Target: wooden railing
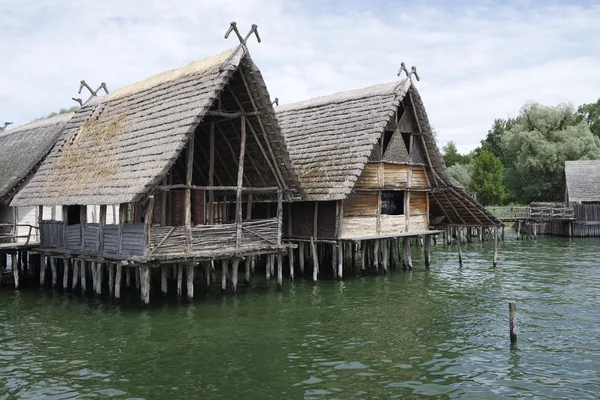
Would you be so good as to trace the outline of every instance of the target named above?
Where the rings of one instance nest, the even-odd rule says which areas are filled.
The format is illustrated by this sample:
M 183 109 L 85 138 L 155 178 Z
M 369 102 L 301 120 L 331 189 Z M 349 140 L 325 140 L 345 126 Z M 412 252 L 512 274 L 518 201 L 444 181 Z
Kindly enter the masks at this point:
M 32 240 L 32 233 L 35 238 L 39 237 L 38 236 L 38 227 L 26 224 L 16 224 L 0 223 L 0 243 L 23 243 L 18 240 L 21 239 L 26 239 L 24 243 L 28 245 Z M 25 235 L 18 235 L 19 228 L 26 228 L 29 232 Z M 1 232 L 6 229 L 9 232 Z
M 575 215 L 574 209 L 569 207 L 548 207 L 544 206 L 526 207 L 519 207 L 508 206 L 504 207 L 487 207 L 487 210 L 500 220 L 504 221 L 531 220 L 545 221 L 560 220 L 573 220 Z

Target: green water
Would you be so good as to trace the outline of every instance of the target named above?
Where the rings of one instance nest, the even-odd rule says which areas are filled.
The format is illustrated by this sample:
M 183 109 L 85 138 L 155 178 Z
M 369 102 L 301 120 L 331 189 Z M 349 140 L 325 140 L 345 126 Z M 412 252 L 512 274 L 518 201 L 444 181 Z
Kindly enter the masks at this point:
M 77 397 L 155 399 L 373 399 L 433 397 L 487 399 L 520 397 L 585 399 L 600 398 L 600 240 L 541 238 L 535 241 L 508 241 L 501 245 L 498 269 L 492 269 L 489 243 L 466 245 L 463 268 L 458 266 L 455 248 L 439 245 L 434 249 L 432 269 L 426 271 L 416 248 L 413 272 L 394 271 L 391 275 L 322 282 L 314 287 L 308 282 L 285 284 L 281 293 L 259 281 L 255 288 L 232 297 L 196 300 L 193 305 L 157 301 L 147 310 L 132 303 L 118 306 L 103 300 L 32 290 L 18 292 L 0 288 L 0 399 L 48 397 L 58 399 Z M 508 300 L 518 302 L 519 338 L 516 348 L 508 343 Z

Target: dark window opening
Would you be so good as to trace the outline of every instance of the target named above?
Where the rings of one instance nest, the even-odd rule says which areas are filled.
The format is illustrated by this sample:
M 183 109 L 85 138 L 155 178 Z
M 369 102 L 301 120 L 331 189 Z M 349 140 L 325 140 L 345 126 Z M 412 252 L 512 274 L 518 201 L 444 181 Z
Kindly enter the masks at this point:
M 381 214 L 390 215 L 404 215 L 404 191 L 387 191 L 381 193 Z
M 81 223 L 80 216 L 80 206 L 78 205 L 71 205 L 67 207 L 67 213 L 66 218 L 67 225 L 72 225 L 79 224 Z
M 385 131 L 383 135 L 383 142 L 382 151 L 382 155 L 384 155 L 390 143 L 394 132 L 392 131 Z
M 411 150 L 411 145 L 410 147 L 411 137 L 411 133 L 402 133 L 402 137 L 404 141 L 408 153 L 410 156 Z

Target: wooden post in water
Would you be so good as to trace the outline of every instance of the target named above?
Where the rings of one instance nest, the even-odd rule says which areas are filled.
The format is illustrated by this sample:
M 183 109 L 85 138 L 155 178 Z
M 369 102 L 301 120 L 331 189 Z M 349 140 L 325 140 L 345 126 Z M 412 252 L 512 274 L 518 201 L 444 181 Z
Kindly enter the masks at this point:
M 192 301 L 194 297 L 194 280 L 195 264 L 191 263 L 186 266 L 187 290 L 187 296 L 189 301 Z
M 361 273 L 363 273 L 364 274 L 366 270 L 367 258 L 368 246 L 368 242 L 366 241 L 362 241 L 361 244 Z
M 52 279 L 52 287 L 56 287 L 57 283 L 57 276 L 56 259 L 53 257 L 50 258 L 50 259 Z
M 411 242 L 409 237 L 405 237 L 403 240 L 404 257 L 404 267 L 410 269 L 412 269 L 412 257 L 411 246 Z
M 151 280 L 151 276 L 150 269 L 149 265 L 146 264 L 141 267 L 142 273 L 142 283 L 141 281 L 142 289 L 142 300 L 144 305 L 148 305 L 150 301 Z
M 120 299 L 121 289 L 122 268 L 122 263 L 118 262 L 116 266 L 115 283 L 114 290 L 114 294 L 116 300 Z
M 80 269 L 78 263 L 77 265 L 77 260 L 69 260 L 72 264 L 72 272 L 73 272 L 71 289 L 74 291 L 77 289 L 79 281 L 79 273 Z
M 510 342 L 514 344 L 517 340 L 517 334 L 516 332 L 517 328 L 516 307 L 516 303 L 514 302 L 509 302 L 509 330 Z
M 429 268 L 431 264 L 431 243 L 432 239 L 431 235 L 425 235 L 424 240 L 424 252 L 425 268 Z
M 461 228 L 459 227 L 458 226 L 456 232 L 457 236 L 456 240 L 458 248 L 459 264 L 460 265 L 462 266 L 463 261 L 462 259 L 461 240 Z
M 234 258 L 232 264 L 232 277 L 231 275 L 232 289 L 234 295 L 237 292 L 238 278 L 238 276 L 239 258 Z
M 288 251 L 289 273 L 290 273 L 290 281 L 294 282 L 294 255 L 293 248 L 289 246 Z
M 493 252 L 493 267 L 495 268 L 497 265 L 498 242 L 498 227 L 496 226 L 494 226 L 494 233 Z
M 305 244 L 304 242 L 300 242 L 299 245 L 299 251 L 298 249 L 299 255 L 299 265 L 301 274 L 304 274 L 304 267 L 305 261 L 304 263 L 305 257 Z
M 246 256 L 245 263 L 245 269 L 244 280 L 247 285 L 250 281 L 251 271 L 252 257 L 254 256 Z
M 177 264 L 177 295 L 178 299 L 181 299 L 182 294 L 183 274 L 183 265 L 181 264 Z
M 227 259 L 223 259 L 221 262 L 222 266 L 222 274 L 221 285 L 222 293 L 226 293 L 227 285 L 228 262 L 228 260 Z
M 115 264 L 113 263 L 109 263 L 108 266 L 108 276 L 109 294 L 109 298 L 112 298 L 114 294 L 114 288 L 115 282 L 114 284 L 115 274 Z
M 70 259 L 64 257 L 63 262 L 63 290 L 67 290 L 68 289 L 69 275 Z
M 332 244 L 331 247 L 331 261 L 333 276 L 334 279 L 337 279 L 337 248 L 336 250 L 337 245 L 336 244 Z
M 39 275 L 40 283 L 40 288 L 43 288 L 45 284 L 45 275 L 47 267 L 47 257 L 45 257 L 42 253 L 40 256 L 40 263 L 41 261 L 40 270 L 40 277 Z
M 319 264 L 317 251 L 317 247 L 316 245 L 313 237 L 311 237 L 311 242 L 310 242 L 313 261 L 313 276 L 312 281 L 314 285 L 317 282 L 318 278 L 319 268 Z
M 271 269 L 270 262 L 271 264 L 271 259 L 270 255 L 265 255 L 265 268 L 266 278 L 267 282 L 269 282 L 271 278 Z
M 517 227 L 516 231 L 517 235 L 517 240 L 519 240 L 520 233 L 521 227 L 521 222 L 519 219 L 517 222 Z
M 80 272 L 81 290 L 82 294 L 85 294 L 87 289 L 86 280 L 86 261 L 82 259 L 80 261 Z
M 163 297 L 167 297 L 168 287 L 168 269 L 169 269 L 168 265 L 161 265 L 161 293 Z
M 276 258 L 277 258 L 277 286 L 280 291 L 282 288 L 282 272 L 283 256 L 280 254 L 278 254 Z
M 338 275 L 338 280 L 342 280 L 343 274 L 343 264 L 344 260 L 343 247 L 343 243 L 340 239 L 337 242 L 337 247 L 338 256 L 337 258 L 338 264 L 337 266 L 338 270 L 337 277 Z
M 381 241 L 380 240 L 376 240 L 374 241 L 373 252 L 373 267 L 376 272 L 380 271 L 379 270 L 379 251 L 381 243 Z
M 11 254 L 12 272 L 13 270 L 14 285 L 15 289 L 19 289 L 19 268 L 17 258 L 17 254 L 15 253 L 16 254 Z
M 384 273 L 387 274 L 388 270 L 389 260 L 389 250 L 388 241 L 386 240 L 382 240 L 381 242 L 382 260 L 382 264 Z

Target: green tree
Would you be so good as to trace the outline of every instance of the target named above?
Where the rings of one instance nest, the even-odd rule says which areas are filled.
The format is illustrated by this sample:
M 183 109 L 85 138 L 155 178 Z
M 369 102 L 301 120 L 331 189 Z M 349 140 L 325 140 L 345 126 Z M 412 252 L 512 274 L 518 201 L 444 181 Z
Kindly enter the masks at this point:
M 57 112 L 53 112 L 45 116 L 37 118 L 34 121 L 40 120 L 53 117 L 62 114 L 64 114 L 76 111 L 77 110 L 81 107 L 78 106 L 74 106 L 70 108 L 62 108 Z
M 503 176 L 504 168 L 499 158 L 494 155 L 491 151 L 485 150 L 481 150 L 479 154 L 475 159 L 473 165 L 471 185 L 473 190 L 477 193 L 477 199 L 484 205 L 498 205 L 504 203 L 508 196 L 506 188 L 503 183 Z
M 518 116 L 517 118 L 495 119 L 485 139 L 481 141 L 481 148 L 476 150 L 477 156 L 481 150 L 488 150 L 501 160 L 504 164 L 505 161 L 504 150 L 502 142 L 504 135 L 518 123 Z
M 458 151 L 456 146 L 454 142 L 450 141 L 442 148 L 444 161 L 447 168 L 451 167 L 456 164 L 464 164 L 468 162 L 464 155 L 461 155 Z
M 587 124 L 591 132 L 596 136 L 600 138 L 600 99 L 595 103 L 589 103 L 581 105 L 577 110 L 577 116 Z
M 505 182 L 518 202 L 527 203 L 533 201 L 560 201 L 564 196 L 564 162 L 568 160 L 593 159 L 600 159 L 600 139 L 592 134 L 586 123 L 578 118 L 572 105 L 545 106 L 535 103 L 523 105 L 517 122 L 503 137 L 502 141 L 504 154 L 505 174 Z
M 473 166 L 472 164 L 455 164 L 447 169 L 451 177 L 455 180 L 468 191 L 472 190 L 471 187 L 472 178 Z

